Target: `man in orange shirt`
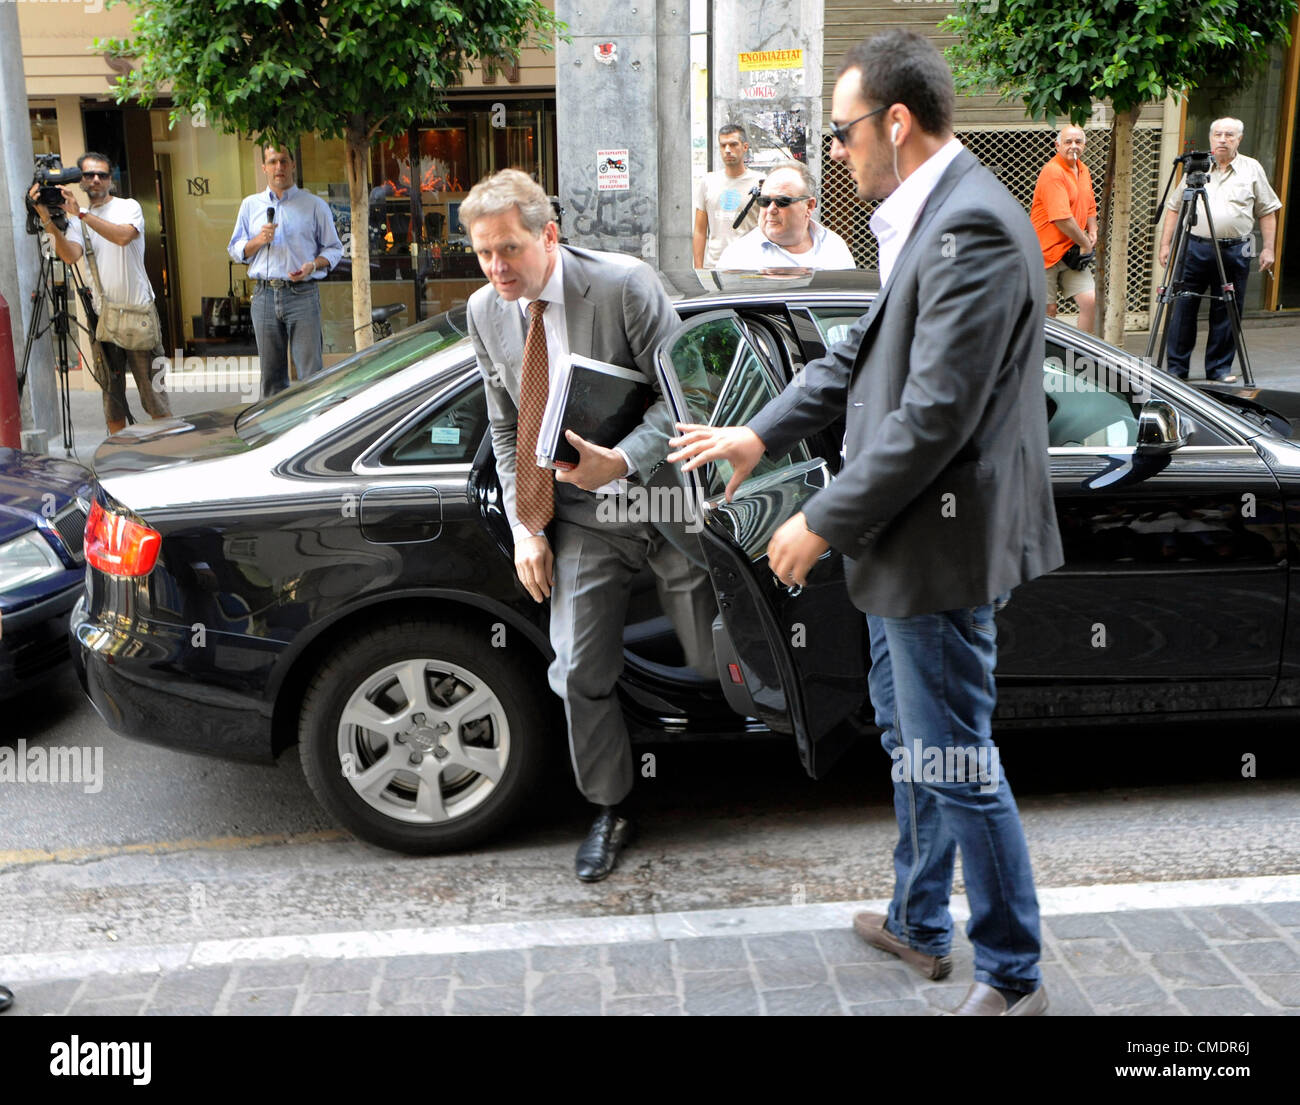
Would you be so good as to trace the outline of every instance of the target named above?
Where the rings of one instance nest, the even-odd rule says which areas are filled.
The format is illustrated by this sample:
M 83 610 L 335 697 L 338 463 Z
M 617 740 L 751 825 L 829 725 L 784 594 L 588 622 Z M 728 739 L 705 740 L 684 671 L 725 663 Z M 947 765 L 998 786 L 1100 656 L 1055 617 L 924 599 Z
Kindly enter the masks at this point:
M 1065 256 L 1073 245 L 1078 245 L 1080 254 L 1087 255 L 1094 251 L 1097 237 L 1097 212 L 1090 172 L 1081 159 L 1087 138 L 1082 128 L 1066 124 L 1056 135 L 1057 154 L 1042 169 L 1037 180 L 1029 218 L 1037 234 L 1043 254 L 1047 281 L 1046 311 L 1049 317 L 1056 317 L 1058 288 L 1076 301 L 1079 309 L 1078 329 L 1091 333 L 1095 324 L 1096 304 L 1094 280 L 1089 268 L 1073 269 L 1065 263 Z

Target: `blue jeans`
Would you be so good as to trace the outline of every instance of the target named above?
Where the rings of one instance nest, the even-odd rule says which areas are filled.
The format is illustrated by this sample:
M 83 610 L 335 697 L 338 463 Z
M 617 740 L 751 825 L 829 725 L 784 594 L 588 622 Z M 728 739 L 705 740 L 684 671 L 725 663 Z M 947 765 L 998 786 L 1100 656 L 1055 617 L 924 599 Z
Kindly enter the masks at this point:
M 253 294 L 251 312 L 261 371 L 262 398 L 267 397 L 288 387 L 288 355 L 291 351 L 298 380 L 304 380 L 320 371 L 322 366 L 322 334 L 320 301 L 316 281 L 308 280 L 277 289 L 260 283 Z
M 1167 351 L 1168 371 L 1184 380 L 1188 377 L 1190 357 L 1196 342 L 1197 315 L 1201 300 L 1193 298 L 1178 298 L 1174 304 L 1168 332 Z M 1220 379 L 1230 373 L 1236 347 L 1227 304 L 1211 300 L 1205 358 L 1206 379 Z M 1176 287 L 1199 294 L 1211 289 L 1216 295 L 1221 287 L 1212 244 L 1209 240 L 1192 236 L 1188 240 L 1182 279 Z M 1251 261 L 1246 241 L 1234 245 L 1221 243 L 1220 250 L 1227 280 L 1234 285 L 1234 296 L 1239 312 L 1244 301 Z
M 966 932 L 975 950 L 974 979 L 1002 988 L 1030 992 L 1039 986 L 1040 927 L 1030 861 L 1018 811 L 991 737 L 991 719 L 996 699 L 994 676 L 996 652 L 995 603 L 899 619 L 867 615 L 871 646 L 870 692 L 884 747 L 893 762 L 895 810 L 900 832 L 894 855 L 896 882 L 886 924 L 893 934 L 924 954 L 947 955 L 951 948 L 952 919 L 948 909 L 956 850 L 960 847 L 971 916 Z

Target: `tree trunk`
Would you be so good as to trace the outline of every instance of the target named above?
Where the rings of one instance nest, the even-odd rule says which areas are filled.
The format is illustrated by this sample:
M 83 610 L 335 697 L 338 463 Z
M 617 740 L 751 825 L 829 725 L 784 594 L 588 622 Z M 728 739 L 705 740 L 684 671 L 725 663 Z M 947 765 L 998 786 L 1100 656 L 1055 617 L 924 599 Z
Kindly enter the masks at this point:
M 355 348 L 359 351 L 372 344 L 371 315 L 371 295 L 369 249 L 369 195 L 370 191 L 369 168 L 369 133 L 362 120 L 354 117 L 346 129 L 346 163 L 351 209 L 351 261 L 354 333 Z
M 1115 111 L 1111 134 L 1111 148 L 1113 156 L 1113 179 L 1107 184 L 1111 190 L 1109 209 L 1110 225 L 1103 339 L 1116 347 L 1123 348 L 1126 319 L 1127 255 L 1132 208 L 1132 135 L 1138 112 L 1137 107 L 1125 112 Z

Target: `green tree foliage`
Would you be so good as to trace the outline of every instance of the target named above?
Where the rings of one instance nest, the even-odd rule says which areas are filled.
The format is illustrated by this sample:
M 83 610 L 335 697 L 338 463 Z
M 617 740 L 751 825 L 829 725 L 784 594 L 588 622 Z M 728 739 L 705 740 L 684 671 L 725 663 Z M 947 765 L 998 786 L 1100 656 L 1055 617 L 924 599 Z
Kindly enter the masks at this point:
M 140 59 L 140 65 L 119 82 L 118 99 L 149 103 L 160 94 L 171 96 L 173 122 L 181 118 L 280 144 L 307 134 L 346 139 L 352 214 L 354 315 L 359 345 L 367 342 L 370 303 L 368 245 L 369 148 L 374 139 L 404 134 L 412 123 L 444 109 L 443 90 L 455 84 L 466 65 L 514 57 L 528 43 L 549 48 L 563 27 L 538 0 L 137 0 L 131 39 L 96 43 L 99 48 Z
M 959 90 L 996 91 L 1006 100 L 1020 99 L 1033 119 L 1087 121 L 1097 101 L 1109 101 L 1114 112 L 1108 167 L 1103 187 L 1102 229 L 1112 222 L 1110 239 L 1117 247 L 1105 261 L 1110 285 L 1105 304 L 1105 336 L 1115 343 L 1122 337 L 1126 258 L 1131 200 L 1132 127 L 1142 104 L 1187 92 L 1206 79 L 1243 86 L 1266 62 L 1271 44 L 1289 41 L 1288 28 L 1297 0 L 991 0 L 958 0 L 954 13 L 939 26 L 960 38 L 947 52 Z

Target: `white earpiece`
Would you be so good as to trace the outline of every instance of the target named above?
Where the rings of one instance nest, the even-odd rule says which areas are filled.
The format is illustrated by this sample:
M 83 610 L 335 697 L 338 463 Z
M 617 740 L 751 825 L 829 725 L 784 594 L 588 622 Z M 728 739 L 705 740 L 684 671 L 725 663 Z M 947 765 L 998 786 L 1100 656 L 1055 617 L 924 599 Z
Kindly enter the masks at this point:
M 891 132 L 891 143 L 896 144 L 899 130 L 901 129 L 901 123 L 894 123 Z

